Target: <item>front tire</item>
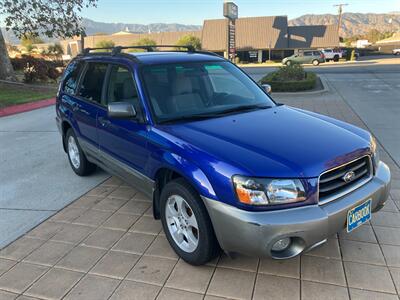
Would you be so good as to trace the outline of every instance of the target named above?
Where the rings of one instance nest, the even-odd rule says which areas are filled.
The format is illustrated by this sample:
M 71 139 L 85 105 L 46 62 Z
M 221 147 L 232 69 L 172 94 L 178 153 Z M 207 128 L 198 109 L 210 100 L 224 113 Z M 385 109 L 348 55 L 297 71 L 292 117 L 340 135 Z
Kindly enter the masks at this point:
M 318 60 L 313 60 L 312 64 L 315 66 L 318 66 L 320 64 Z
M 67 132 L 65 138 L 65 143 L 68 157 L 71 167 L 76 174 L 80 176 L 85 176 L 93 173 L 96 168 L 96 165 L 89 162 L 86 157 L 81 148 L 78 142 L 75 134 L 71 128 Z
M 289 59 L 285 64 L 286 66 L 290 66 L 292 63 Z
M 166 184 L 161 193 L 160 201 L 161 219 L 164 231 L 171 246 L 177 254 L 179 256 L 188 263 L 194 265 L 201 265 L 206 263 L 218 255 L 219 251 L 219 246 L 207 211 L 198 193 L 182 178 L 178 178 Z

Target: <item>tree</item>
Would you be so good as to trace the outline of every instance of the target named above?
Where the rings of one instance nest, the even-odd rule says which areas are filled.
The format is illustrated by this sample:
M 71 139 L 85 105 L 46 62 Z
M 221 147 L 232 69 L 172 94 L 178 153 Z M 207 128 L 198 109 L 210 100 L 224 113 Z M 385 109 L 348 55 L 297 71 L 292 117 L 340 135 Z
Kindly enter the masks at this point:
M 115 46 L 115 43 L 111 40 L 102 40 L 98 42 L 97 42 L 95 46 L 97 48 L 111 48 Z M 107 50 L 105 51 L 109 52 L 112 50 Z M 101 52 L 104 50 L 99 50 L 99 52 Z
M 60 58 L 64 53 L 64 51 L 60 43 L 54 43 L 53 45 L 49 45 L 46 52 L 45 53 L 46 55 L 53 56 L 57 58 Z
M 157 44 L 155 40 L 145 37 L 140 39 L 137 42 L 132 45 L 132 46 L 156 46 Z M 134 49 L 129 49 L 126 51 L 131 52 L 140 52 L 144 50 L 142 49 L 136 49 L 132 48 Z M 155 50 L 156 47 L 154 47 Z
M 29 47 L 29 45 L 45 43 L 44 42 L 39 36 L 36 36 L 31 34 L 27 34 L 21 37 L 21 45 L 25 47 Z
M 33 36 L 39 36 L 41 34 L 50 38 L 55 37 L 66 38 L 81 35 L 83 31 L 80 14 L 83 8 L 95 7 L 98 0 L 0 0 L 0 14 L 4 17 L 4 21 L 7 30 L 12 29 L 16 36 L 20 38 L 30 35 Z M 2 34 L 0 34 L 0 79 L 9 78 L 14 78 L 13 70 L 9 60 L 5 45 L 5 42 Z
M 11 62 L 9 58 L 7 49 L 3 35 L 1 29 L 0 32 L 0 79 L 11 80 L 15 80 L 15 76 L 13 68 Z
M 378 30 L 376 29 L 371 29 L 366 35 L 366 40 L 367 38 L 369 42 L 374 43 L 379 40 L 383 38 L 383 34 Z
M 145 37 L 140 39 L 134 44 L 137 46 L 155 46 L 157 45 L 156 41 L 155 41 L 152 39 Z
M 194 49 L 199 50 L 201 49 L 201 41 L 198 37 L 191 35 L 184 35 L 177 41 L 176 45 L 179 46 L 192 46 Z

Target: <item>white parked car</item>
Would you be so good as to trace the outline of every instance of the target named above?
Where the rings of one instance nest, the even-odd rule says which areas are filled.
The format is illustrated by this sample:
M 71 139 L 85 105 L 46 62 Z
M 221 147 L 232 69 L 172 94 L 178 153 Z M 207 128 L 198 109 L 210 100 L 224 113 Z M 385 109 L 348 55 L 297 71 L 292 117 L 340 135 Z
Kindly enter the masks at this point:
M 400 55 L 400 48 L 396 48 L 398 49 L 393 49 L 392 52 L 394 55 Z
M 337 50 L 329 48 L 330 49 L 323 49 L 321 50 L 325 56 L 325 59 L 328 63 L 328 61 L 332 60 L 336 62 L 341 58 L 343 54 L 341 50 Z

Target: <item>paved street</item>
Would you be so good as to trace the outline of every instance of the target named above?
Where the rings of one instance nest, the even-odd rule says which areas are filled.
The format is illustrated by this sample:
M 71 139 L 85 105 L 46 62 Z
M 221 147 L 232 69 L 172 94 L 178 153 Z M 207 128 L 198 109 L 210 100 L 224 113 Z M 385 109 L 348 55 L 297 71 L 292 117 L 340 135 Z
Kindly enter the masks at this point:
M 62 149 L 61 140 L 54 119 L 55 115 L 54 106 L 30 112 L 12 116 L 0 118 L 0 234 L 0 249 L 4 246 L 26 232 L 104 180 L 108 176 L 103 172 L 98 172 L 93 176 L 86 178 L 79 178 L 72 171 L 68 163 L 67 158 Z
M 206 266 L 192 267 L 176 257 L 161 230 L 161 223 L 152 219 L 151 201 L 114 178 L 109 179 L 9 246 L 0 251 L 0 299 L 14 299 L 21 294 L 38 299 L 213 299 L 351 299 L 398 299 L 400 288 L 400 183 L 399 169 L 385 152 L 381 151 L 382 159 L 389 164 L 394 175 L 394 186 L 389 201 L 382 211 L 374 215 L 372 222 L 363 226 L 350 234 L 343 233 L 331 237 L 327 244 L 295 259 L 280 261 L 243 257 L 232 260 L 223 255 Z M 341 98 L 334 95 L 304 99 L 296 96 L 284 101 L 289 104 L 327 114 L 363 127 L 363 122 Z
M 279 102 L 328 115 L 370 130 L 381 144 L 381 159 L 390 166 L 393 178 L 391 196 L 383 210 L 373 216 L 373 220 L 350 234 L 343 232 L 330 238 L 327 244 L 295 259 L 283 261 L 242 257 L 232 260 L 223 255 L 206 266 L 192 267 L 179 260 L 167 243 L 159 221 L 152 220 L 151 201 L 113 177 L 90 190 L 105 178 L 106 174 L 97 172 L 95 176 L 83 179 L 72 175 L 60 145 L 60 139 L 53 122 L 53 107 L 0 120 L 1 206 L 22 209 L 21 214 L 13 218 L 9 210 L 3 210 L 9 221 L 0 220 L 0 235 L 3 226 L 25 226 L 24 231 L 69 203 L 67 207 L 7 247 L 0 251 L 0 299 L 14 299 L 20 295 L 37 299 L 199 299 L 215 300 L 229 298 L 234 299 L 399 299 L 400 287 L 400 162 L 399 127 L 400 75 L 400 66 L 387 64 L 378 66 L 321 68 L 316 71 L 327 80 L 330 92 L 312 95 L 274 96 Z M 256 77 L 259 70 L 252 68 L 249 72 Z M 21 220 L 32 219 L 36 221 L 26 225 Z

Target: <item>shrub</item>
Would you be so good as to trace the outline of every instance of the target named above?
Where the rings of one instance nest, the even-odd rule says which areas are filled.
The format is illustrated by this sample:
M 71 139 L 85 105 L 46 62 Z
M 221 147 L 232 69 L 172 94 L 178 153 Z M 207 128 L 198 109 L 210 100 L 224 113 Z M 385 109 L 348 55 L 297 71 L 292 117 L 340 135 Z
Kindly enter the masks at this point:
M 271 77 L 270 79 L 274 81 L 285 81 L 302 80 L 305 78 L 306 74 L 303 67 L 299 64 L 292 64 L 288 66 L 283 66 L 279 67 L 277 71 L 267 74 Z
M 49 45 L 46 52 L 46 55 L 58 57 L 62 56 L 64 53 L 62 46 L 58 43 L 54 43 L 53 45 Z
M 148 38 L 144 37 L 146 38 L 142 38 L 138 40 L 135 44 L 135 45 L 140 46 L 147 46 L 145 45 L 152 46 L 156 46 L 156 44 L 157 44 L 155 40 Z
M 108 48 L 115 47 L 115 43 L 113 41 L 109 40 L 102 40 L 98 42 L 97 42 L 95 46 L 97 48 Z M 100 52 L 105 52 L 103 51 L 110 52 L 111 52 L 111 50 L 97 50 Z
M 41 81 L 45 81 L 49 79 L 56 81 L 61 74 L 56 68 L 64 66 L 62 61 L 52 61 L 33 57 L 29 55 L 23 55 L 19 58 L 15 58 L 11 59 L 14 70 L 22 70 L 24 74 L 24 82 L 31 83 L 39 80 Z
M 157 42 L 151 39 L 145 37 L 140 39 L 134 44 L 132 46 L 156 46 Z M 138 49 L 132 48 L 134 49 L 128 49 L 128 52 L 141 52 L 144 50 L 142 49 Z M 156 47 L 154 47 L 155 50 Z
M 277 71 L 270 73 L 263 77 L 260 81 L 261 84 L 271 84 L 272 91 L 281 92 L 291 92 L 309 90 L 314 88 L 316 84 L 317 76 L 314 72 L 305 72 L 303 66 L 296 64 L 293 65 L 280 67 Z
M 180 38 L 177 42 L 176 45 L 179 46 L 191 46 L 196 50 L 201 50 L 201 41 L 198 37 L 188 34 L 190 35 L 185 35 Z M 179 47 L 178 48 L 179 50 Z

